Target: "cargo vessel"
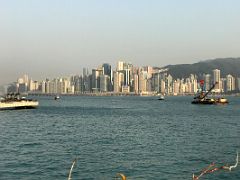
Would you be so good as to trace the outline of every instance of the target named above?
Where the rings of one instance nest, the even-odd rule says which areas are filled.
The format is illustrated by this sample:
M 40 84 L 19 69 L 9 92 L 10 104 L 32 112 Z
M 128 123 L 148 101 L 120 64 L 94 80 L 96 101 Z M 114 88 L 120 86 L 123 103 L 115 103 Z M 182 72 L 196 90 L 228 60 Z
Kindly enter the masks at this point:
M 201 89 L 201 91 L 197 94 L 199 95 L 195 96 L 193 102 L 192 100 L 192 104 L 227 104 L 228 102 L 228 100 L 227 99 L 222 97 L 216 98 L 215 97 L 209 98 L 207 96 L 215 87 L 218 82 L 214 83 L 212 87 L 206 92 L 205 93 L 203 89 L 204 85 L 204 81 L 200 81 Z

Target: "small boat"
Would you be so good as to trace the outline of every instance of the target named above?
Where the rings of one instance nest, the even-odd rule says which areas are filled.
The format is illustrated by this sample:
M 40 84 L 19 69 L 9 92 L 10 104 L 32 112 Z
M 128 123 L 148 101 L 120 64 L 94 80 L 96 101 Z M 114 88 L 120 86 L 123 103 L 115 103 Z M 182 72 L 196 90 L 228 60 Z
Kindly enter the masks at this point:
M 158 100 L 164 100 L 166 98 L 162 95 L 161 95 Z
M 218 98 L 215 100 L 217 104 L 227 104 L 228 102 L 229 101 L 225 98 L 221 97 L 222 98 Z
M 60 99 L 60 98 L 57 94 L 54 98 L 54 100 L 56 100 Z
M 158 100 L 164 100 L 165 98 L 163 94 L 157 94 L 157 96 L 159 96 Z
M 20 97 L 20 94 L 18 93 L 10 93 L 8 94 L 0 100 L 0 110 L 4 110 L 21 109 L 33 109 L 38 107 L 39 103 L 37 100 L 29 99 Z

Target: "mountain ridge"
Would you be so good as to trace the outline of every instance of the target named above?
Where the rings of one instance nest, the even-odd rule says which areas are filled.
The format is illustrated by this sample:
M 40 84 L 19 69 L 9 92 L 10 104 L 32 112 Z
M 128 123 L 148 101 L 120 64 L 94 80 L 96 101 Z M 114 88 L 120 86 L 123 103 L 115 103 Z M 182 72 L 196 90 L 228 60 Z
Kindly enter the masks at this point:
M 217 69 L 221 70 L 221 77 L 226 77 L 226 75 L 230 74 L 234 76 L 235 77 L 240 77 L 240 57 L 235 58 L 229 57 L 231 58 L 219 58 L 206 60 L 191 64 L 183 64 L 169 65 L 162 67 L 168 69 L 168 73 L 172 75 L 174 79 L 179 78 L 185 78 L 189 77 L 190 74 L 195 74 L 199 77 L 200 77 L 204 74 L 212 74 L 212 70 Z

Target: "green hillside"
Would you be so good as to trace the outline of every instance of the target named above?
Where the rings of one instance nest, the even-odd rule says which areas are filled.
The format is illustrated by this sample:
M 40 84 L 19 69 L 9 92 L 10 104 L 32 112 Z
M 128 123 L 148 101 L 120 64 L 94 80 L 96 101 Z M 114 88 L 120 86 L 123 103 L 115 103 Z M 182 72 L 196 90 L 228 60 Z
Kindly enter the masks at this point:
M 218 59 L 202 61 L 197 63 L 192 64 L 188 64 L 170 65 L 166 66 L 163 68 L 167 68 L 170 70 L 168 71 L 173 77 L 174 78 L 184 78 L 189 77 L 190 74 L 195 74 L 201 77 L 202 74 L 212 74 L 212 70 L 214 69 L 218 69 L 221 70 L 221 77 L 225 77 L 228 74 L 230 74 L 236 77 L 240 77 L 240 58 L 220 58 Z

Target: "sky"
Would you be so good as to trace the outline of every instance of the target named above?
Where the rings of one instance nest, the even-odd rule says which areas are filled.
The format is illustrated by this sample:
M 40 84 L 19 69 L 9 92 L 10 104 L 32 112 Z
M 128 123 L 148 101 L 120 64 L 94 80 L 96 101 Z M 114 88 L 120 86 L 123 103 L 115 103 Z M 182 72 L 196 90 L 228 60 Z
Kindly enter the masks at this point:
M 202 60 L 218 58 L 233 57 L 240 57 L 240 1 L 236 0 L 20 0 L 0 0 L 0 85 L 16 81 L 18 77 L 27 74 L 35 80 L 42 80 L 48 77 L 51 78 L 81 74 L 84 67 L 91 69 L 96 68 L 103 63 L 109 63 L 115 68 L 118 61 L 125 61 L 137 66 L 156 66 L 160 67 L 171 64 L 184 64 L 195 63 Z

